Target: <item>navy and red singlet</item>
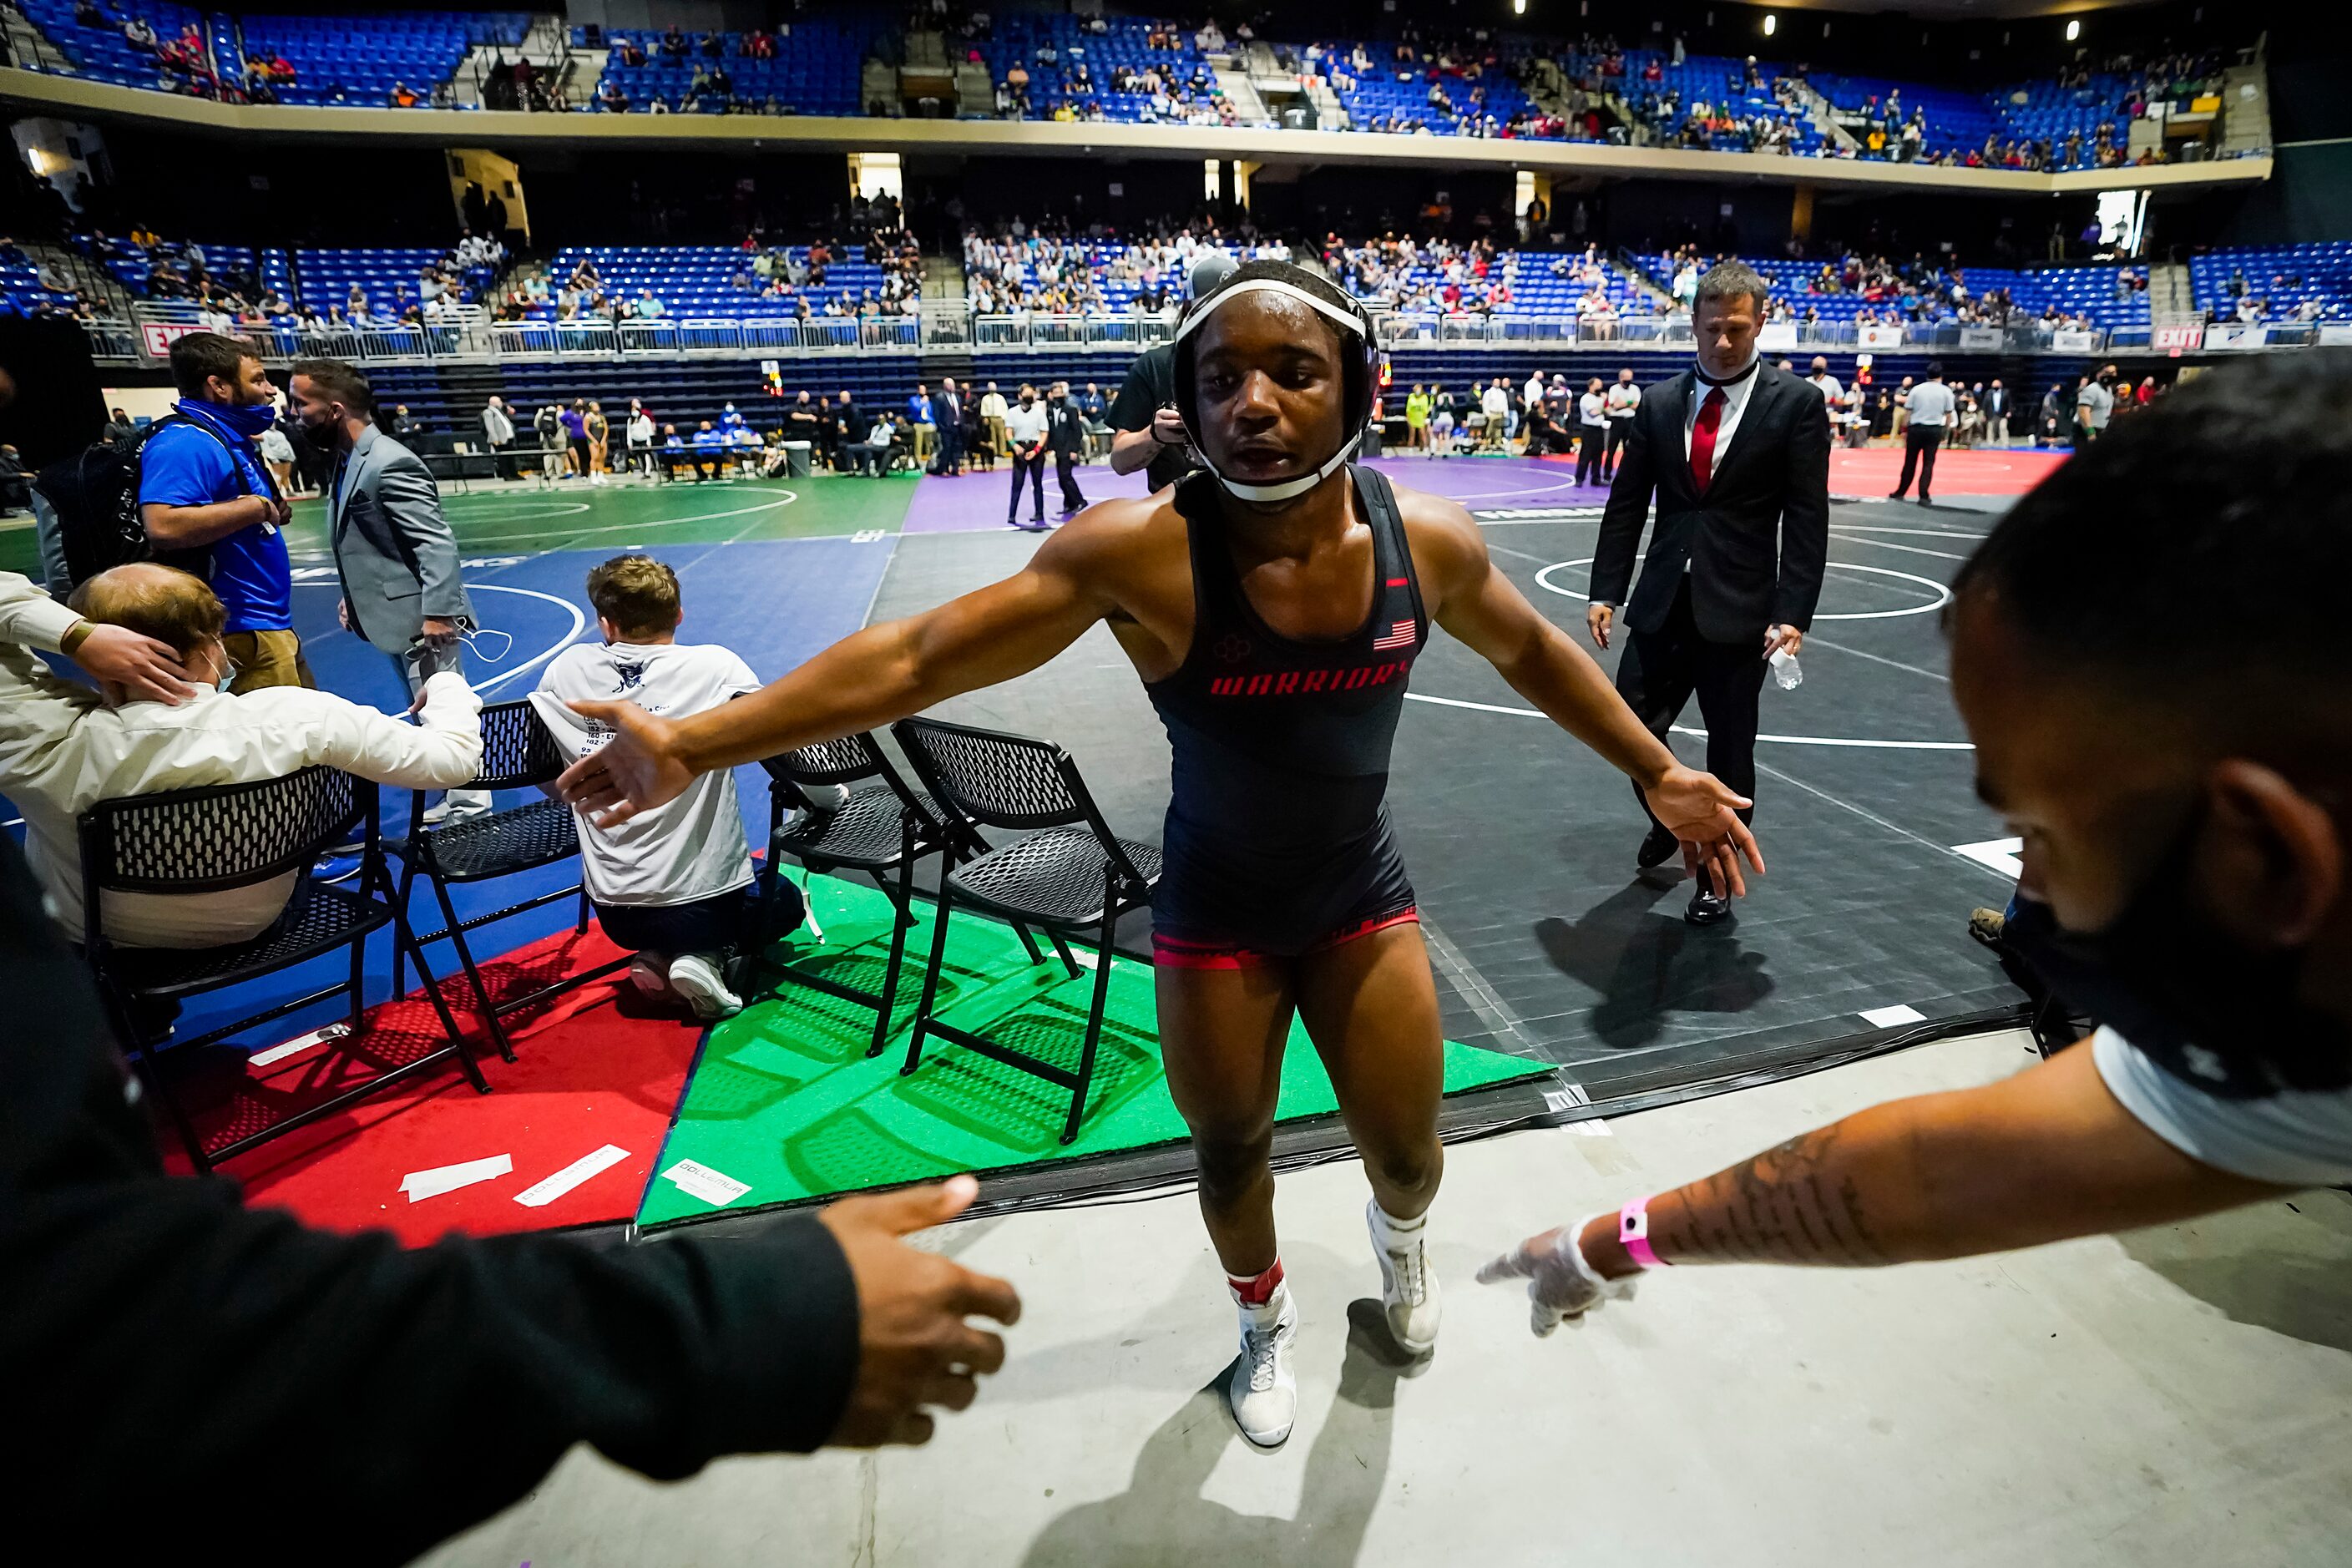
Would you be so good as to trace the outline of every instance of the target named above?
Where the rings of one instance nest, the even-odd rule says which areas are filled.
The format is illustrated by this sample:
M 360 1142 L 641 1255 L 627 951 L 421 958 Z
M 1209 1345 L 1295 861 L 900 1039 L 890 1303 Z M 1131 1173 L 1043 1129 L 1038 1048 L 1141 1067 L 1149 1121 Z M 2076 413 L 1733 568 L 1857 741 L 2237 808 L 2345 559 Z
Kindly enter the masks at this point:
M 1153 901 L 1157 962 L 1172 966 L 1229 968 L 1315 951 L 1414 917 L 1414 897 L 1383 805 L 1391 746 L 1412 663 L 1426 641 L 1428 624 L 1395 496 L 1384 476 L 1352 464 L 1347 469 L 1374 537 L 1375 572 L 1370 614 L 1354 635 L 1331 642 L 1297 642 L 1271 630 L 1249 605 L 1227 542 L 1214 477 L 1198 473 L 1178 485 L 1174 502 L 1187 521 L 1195 597 L 1194 634 L 1184 663 L 1146 689 L 1172 742 L 1171 796 L 1164 828 L 1163 869 Z

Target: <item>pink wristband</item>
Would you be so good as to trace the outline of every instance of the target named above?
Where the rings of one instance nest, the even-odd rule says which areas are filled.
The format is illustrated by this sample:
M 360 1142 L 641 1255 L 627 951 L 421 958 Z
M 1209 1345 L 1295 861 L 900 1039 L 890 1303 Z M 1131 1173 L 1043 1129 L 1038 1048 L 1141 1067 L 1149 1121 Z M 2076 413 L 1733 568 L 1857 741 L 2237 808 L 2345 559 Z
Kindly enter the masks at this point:
M 1619 1240 L 1628 1255 L 1637 1265 L 1645 1269 L 1665 1267 L 1668 1263 L 1655 1253 L 1649 1241 L 1649 1225 L 1646 1207 L 1650 1198 L 1646 1196 L 1629 1202 L 1621 1209 L 1619 1218 Z

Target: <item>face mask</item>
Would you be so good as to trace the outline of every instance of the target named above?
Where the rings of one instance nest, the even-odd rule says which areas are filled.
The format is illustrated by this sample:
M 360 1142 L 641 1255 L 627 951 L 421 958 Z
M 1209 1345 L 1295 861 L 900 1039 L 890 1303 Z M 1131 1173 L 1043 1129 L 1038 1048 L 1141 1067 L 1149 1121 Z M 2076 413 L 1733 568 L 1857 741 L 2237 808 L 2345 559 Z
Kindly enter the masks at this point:
M 2300 952 L 2250 950 L 2218 930 L 2189 881 L 2190 861 L 2204 818 L 2194 816 L 2117 917 L 2095 933 L 2080 933 L 2060 927 L 2047 904 L 2022 900 L 2005 928 L 2005 941 L 2072 1006 L 2113 1028 L 2173 1076 L 2211 1095 L 2231 1099 L 2266 1098 L 2286 1090 L 2337 1090 L 2352 1087 L 2352 1037 L 2341 1023 L 2307 1005 L 2296 994 L 2305 957 Z
M 237 433 L 247 437 L 257 437 L 269 429 L 276 421 L 277 414 L 273 405 L 265 404 L 227 406 L 206 405 L 206 413 Z

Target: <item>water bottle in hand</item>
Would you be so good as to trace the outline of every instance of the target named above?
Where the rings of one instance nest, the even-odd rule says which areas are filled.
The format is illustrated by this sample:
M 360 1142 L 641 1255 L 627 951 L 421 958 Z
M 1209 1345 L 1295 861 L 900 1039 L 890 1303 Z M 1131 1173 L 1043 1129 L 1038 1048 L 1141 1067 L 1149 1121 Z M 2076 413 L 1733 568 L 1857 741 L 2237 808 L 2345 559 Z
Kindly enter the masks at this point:
M 1802 677 L 1798 658 L 1784 647 L 1776 647 L 1768 659 L 1774 679 L 1781 689 L 1793 689 L 1801 684 Z

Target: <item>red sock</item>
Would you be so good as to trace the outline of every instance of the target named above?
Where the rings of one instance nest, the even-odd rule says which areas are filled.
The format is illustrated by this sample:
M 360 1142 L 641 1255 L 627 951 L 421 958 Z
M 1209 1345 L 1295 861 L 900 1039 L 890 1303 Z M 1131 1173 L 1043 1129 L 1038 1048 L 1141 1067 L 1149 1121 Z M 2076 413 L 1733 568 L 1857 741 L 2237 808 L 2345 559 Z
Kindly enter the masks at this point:
M 1248 1279 L 1227 1275 L 1229 1288 L 1240 1304 L 1253 1307 L 1265 1306 L 1284 1279 L 1283 1267 L 1278 1258 L 1275 1263 L 1261 1274 Z

